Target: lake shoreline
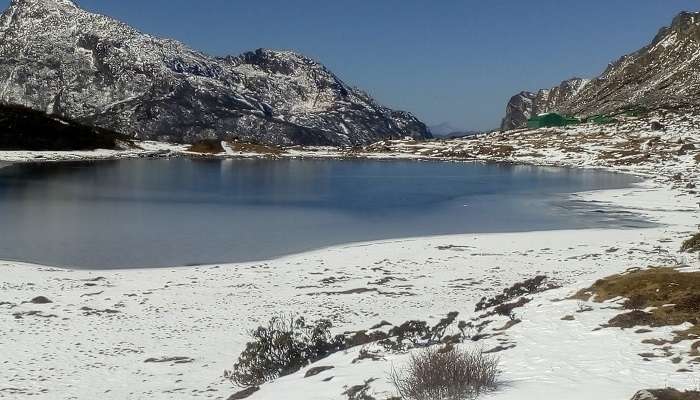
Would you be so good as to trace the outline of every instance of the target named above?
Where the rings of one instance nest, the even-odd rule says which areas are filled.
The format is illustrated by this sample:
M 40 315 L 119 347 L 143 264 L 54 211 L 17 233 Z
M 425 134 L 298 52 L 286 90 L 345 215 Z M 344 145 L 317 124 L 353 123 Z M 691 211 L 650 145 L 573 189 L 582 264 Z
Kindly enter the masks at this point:
M 247 332 L 278 313 L 298 313 L 311 319 L 330 318 L 341 332 L 363 329 L 384 319 L 396 324 L 409 319 L 427 319 L 432 324 L 449 311 L 457 311 L 468 318 L 476 301 L 514 283 L 543 272 L 564 286 L 559 297 L 601 277 L 635 266 L 670 263 L 691 225 L 687 217 L 694 215 L 691 202 L 678 199 L 665 188 L 648 181 L 633 188 L 582 194 L 585 200 L 615 203 L 618 207 L 640 209 L 652 219 L 667 224 L 663 227 L 635 230 L 584 230 L 448 236 L 362 243 L 332 247 L 262 262 L 154 269 L 112 270 L 71 270 L 17 263 L 1 263 L 4 300 L 15 305 L 0 314 L 5 340 L 15 344 L 8 353 L 10 365 L 22 366 L 22 372 L 10 369 L 7 376 L 14 387 L 27 387 L 27 393 L 39 393 L 43 387 L 50 391 L 36 398 L 79 397 L 125 398 L 137 387 L 139 395 L 149 393 L 150 398 L 169 398 L 173 378 L 191 393 L 213 393 L 215 398 L 226 399 L 235 389 L 220 376 L 223 369 L 230 368 L 245 344 Z M 279 399 L 283 392 L 308 390 L 311 383 L 292 376 L 265 386 L 256 399 Z M 350 368 L 338 383 L 357 384 L 376 376 L 387 364 Z M 523 345 L 501 354 L 507 378 L 520 381 L 517 364 L 508 364 L 528 348 Z M 669 378 L 657 371 L 667 368 L 655 363 L 641 366 L 640 378 L 661 385 Z M 142 362 L 150 357 L 191 357 L 190 364 L 149 365 Z M 106 375 L 131 384 L 109 386 L 110 396 L 87 382 L 102 381 Z M 42 346 L 50 344 L 42 358 L 21 362 L 26 346 Z M 112 349 L 100 368 L 84 368 L 90 358 L 106 349 Z M 504 393 L 519 394 L 540 387 L 536 379 L 526 385 L 523 381 Z M 54 303 L 42 305 L 21 302 L 43 295 Z M 44 367 L 55 369 L 45 386 L 38 377 Z M 342 387 L 325 385 L 315 389 L 327 395 Z M 377 393 L 386 393 L 390 386 L 378 383 L 372 386 Z M 620 386 L 619 390 L 634 387 L 636 379 Z M 11 376 L 27 376 L 23 386 Z M 600 379 L 608 380 L 610 371 L 603 371 Z M 669 379 L 681 388 L 684 380 Z M 344 362 L 335 358 L 323 362 Z M 649 378 L 652 370 L 659 379 Z M 37 310 L 40 316 L 26 314 Z M 555 379 L 546 373 L 542 379 Z M 598 384 L 595 375 L 588 380 Z M 148 384 L 138 383 L 148 377 Z
M 82 269 L 154 267 L 259 261 L 331 246 L 356 242 L 469 233 L 488 233 L 648 226 L 641 216 L 578 200 L 577 192 L 630 187 L 639 180 L 628 175 L 587 170 L 490 163 L 464 163 L 366 160 L 338 161 L 329 159 L 311 160 L 202 161 L 179 158 L 100 162 L 84 161 L 22 164 L 2 173 L 2 184 L 17 189 L 4 191 L 0 206 L 6 214 L 0 252 L 6 259 Z M 35 248 L 23 239 L 28 236 L 45 247 Z M 140 251 L 126 253 L 123 249 L 140 249 L 143 243 L 154 243 Z M 73 242 L 68 248 L 56 247 L 68 238 Z M 206 235 L 193 236 L 193 226 Z M 299 232 L 290 237 L 286 232 Z
M 457 311 L 463 319 L 475 318 L 474 305 L 482 296 L 491 296 L 516 283 L 542 273 L 563 287 L 540 296 L 517 314 L 523 322 L 480 343 L 485 348 L 509 345 L 498 353 L 507 387 L 487 398 L 498 400 L 541 397 L 544 388 L 551 397 L 588 400 L 591 386 L 610 398 L 626 399 L 642 388 L 671 386 L 690 390 L 698 383 L 684 369 L 698 372 L 687 352 L 690 342 L 677 343 L 668 352 L 682 354 L 680 361 L 663 356 L 644 359 L 638 355 L 651 350 L 642 340 L 669 336 L 672 327 L 653 329 L 643 334 L 629 330 L 599 329 L 614 313 L 615 304 L 606 303 L 584 314 L 576 301 L 560 301 L 601 278 L 633 268 L 683 264 L 693 271 L 700 268 L 698 257 L 679 253 L 680 243 L 698 229 L 698 195 L 689 185 L 698 179 L 698 168 L 691 155 L 653 158 L 641 164 L 615 165 L 586 153 L 549 152 L 543 157 L 532 157 L 529 148 L 522 155 L 484 156 L 487 161 L 509 160 L 584 168 L 604 168 L 647 175 L 648 180 L 632 188 L 583 193 L 580 198 L 638 212 L 661 225 L 652 229 L 607 229 L 459 235 L 373 242 L 331 247 L 261 262 L 153 269 L 81 271 L 9 262 L 0 262 L 3 308 L 0 316 L 1 338 L 12 345 L 5 353 L 10 366 L 0 376 L 20 395 L 35 394 L 38 399 L 68 398 L 133 398 L 171 399 L 174 391 L 224 400 L 237 390 L 223 378 L 223 369 L 230 369 L 248 339 L 248 332 L 275 315 L 294 313 L 311 319 L 329 318 L 338 332 L 362 330 L 384 319 L 396 325 L 415 318 L 435 323 L 448 312 Z M 305 378 L 305 370 L 262 386 L 251 400 L 302 398 L 312 392 L 320 399 L 342 398 L 346 388 L 373 380 L 368 393 L 379 399 L 394 394 L 385 374 L 394 364 L 405 362 L 407 354 L 387 354 L 375 361 L 354 363 L 360 348 L 336 354 L 322 362 L 336 368 L 315 378 Z M 562 135 L 544 130 L 504 140 L 496 136 L 481 138 L 481 145 L 527 145 L 528 135 Z M 187 357 L 187 363 L 148 364 L 146 358 Z M 450 148 L 474 143 L 430 142 L 419 146 Z M 607 151 L 596 142 L 581 141 L 580 146 L 591 152 Z M 41 305 L 24 303 L 37 296 L 47 296 L 53 303 Z M 399 141 L 387 147 L 415 149 L 417 145 Z M 671 146 L 676 141 L 671 132 L 661 138 Z M 26 357 L 29 348 L 42 348 L 41 353 Z M 576 316 L 573 322 L 563 320 L 568 315 Z M 91 365 L 99 355 L 101 365 Z

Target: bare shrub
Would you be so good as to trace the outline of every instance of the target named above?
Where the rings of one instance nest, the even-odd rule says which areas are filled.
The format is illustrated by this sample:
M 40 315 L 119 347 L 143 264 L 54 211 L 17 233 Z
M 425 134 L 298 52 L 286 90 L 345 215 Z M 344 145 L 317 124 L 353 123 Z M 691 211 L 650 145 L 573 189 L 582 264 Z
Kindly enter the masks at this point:
M 393 369 L 389 377 L 403 400 L 453 400 L 474 399 L 482 393 L 496 389 L 499 361 L 497 357 L 488 355 L 479 350 L 467 351 L 448 346 L 444 348 L 431 347 L 412 355 L 408 365 L 402 369 Z
M 319 360 L 333 353 L 345 348 L 345 339 L 342 335 L 332 336 L 330 332 L 331 322 L 327 320 L 321 320 L 311 324 L 307 323 L 304 318 L 287 317 L 274 317 L 269 321 L 267 326 L 262 326 L 251 332 L 252 341 L 247 344 L 245 349 L 234 366 L 232 371 L 225 371 L 224 376 L 235 384 L 241 387 L 257 386 L 276 378 L 294 373 L 311 363 Z
M 543 275 L 539 275 L 539 276 L 519 282 L 508 288 L 504 289 L 502 293 L 491 298 L 483 298 L 476 304 L 475 311 L 480 311 L 503 304 L 507 302 L 523 296 L 537 294 L 549 290 L 559 288 L 560 286 L 549 281 L 547 277 Z

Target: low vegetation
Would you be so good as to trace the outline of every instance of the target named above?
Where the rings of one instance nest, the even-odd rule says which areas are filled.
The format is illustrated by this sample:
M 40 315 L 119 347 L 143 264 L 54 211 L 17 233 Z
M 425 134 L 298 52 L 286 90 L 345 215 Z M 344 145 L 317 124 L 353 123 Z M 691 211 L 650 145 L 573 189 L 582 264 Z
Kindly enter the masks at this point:
M 266 326 L 262 326 L 251 332 L 253 340 L 247 344 L 245 349 L 234 366 L 232 371 L 226 371 L 224 376 L 240 387 L 253 387 L 283 376 L 291 374 L 310 364 L 344 348 L 345 338 L 341 336 L 332 336 L 330 332 L 332 325 L 329 321 L 325 320 L 309 323 L 303 318 L 288 317 L 273 317 Z
M 253 153 L 263 155 L 273 156 L 277 156 L 283 153 L 281 149 L 277 147 L 259 144 L 254 143 L 240 142 L 230 142 L 229 145 L 233 151 L 237 152 L 248 153 Z
M 539 276 L 519 282 L 508 288 L 504 289 L 502 293 L 491 298 L 482 298 L 476 305 L 475 311 L 481 311 L 488 308 L 501 306 L 513 300 L 522 296 L 535 294 L 560 287 L 560 286 L 549 281 L 547 277 L 543 275 L 539 275 Z M 499 310 L 499 314 L 502 314 L 503 310 Z
M 431 347 L 420 351 L 412 355 L 407 365 L 401 369 L 394 369 L 391 373 L 390 377 L 393 384 L 402 399 L 407 400 L 443 400 L 474 399 L 483 393 L 497 388 L 497 381 L 499 360 L 478 350 L 468 351 L 449 346 L 442 348 Z
M 650 268 L 648 269 L 632 269 L 622 274 L 616 275 L 597 281 L 592 287 L 583 290 L 576 294 L 575 298 L 581 300 L 591 300 L 601 302 L 617 298 L 626 298 L 622 306 L 629 311 L 615 317 L 609 321 L 608 326 L 612 327 L 629 328 L 640 326 L 658 327 L 663 326 L 675 326 L 685 323 L 695 325 L 691 329 L 677 333 L 676 341 L 695 337 L 699 330 L 698 325 L 700 321 L 700 272 L 683 272 L 673 268 Z
M 187 151 L 198 153 L 207 154 L 219 154 L 224 152 L 224 149 L 222 145 L 220 140 L 210 139 L 197 141 L 188 147 Z
M 689 391 L 683 392 L 673 389 L 667 388 L 669 389 L 650 390 L 646 390 L 638 392 L 633 398 L 632 400 L 700 400 L 700 392 L 696 391 Z
M 0 150 L 58 151 L 77 150 L 114 149 L 131 144 L 130 139 L 111 130 L 84 125 L 75 121 L 17 105 L 0 105 Z
M 251 339 L 235 364 L 232 370 L 224 372 L 224 376 L 239 387 L 255 387 L 279 377 L 291 374 L 336 352 L 371 343 L 376 343 L 387 351 L 402 352 L 418 347 L 442 344 L 453 345 L 469 339 L 464 331 L 465 323 L 461 321 L 454 327 L 459 313 L 451 312 L 431 327 L 424 321 L 407 321 L 400 325 L 393 326 L 387 331 L 373 329 L 347 333 L 343 335 L 331 335 L 332 324 L 325 319 L 309 324 L 304 318 L 286 317 L 274 317 L 265 326 L 261 326 L 250 333 Z M 455 328 L 452 335 L 447 333 L 450 327 Z
M 696 252 L 700 252 L 700 233 L 697 233 L 689 239 L 683 242 L 681 249 L 681 251 L 686 252 L 692 253 Z

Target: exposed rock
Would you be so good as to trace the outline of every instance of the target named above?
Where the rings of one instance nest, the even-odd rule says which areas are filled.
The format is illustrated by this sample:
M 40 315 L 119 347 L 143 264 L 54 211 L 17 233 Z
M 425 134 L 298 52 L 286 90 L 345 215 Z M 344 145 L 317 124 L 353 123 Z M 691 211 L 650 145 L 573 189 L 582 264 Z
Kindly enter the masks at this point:
M 175 364 L 179 364 L 190 363 L 194 362 L 194 359 L 187 357 L 183 357 L 177 356 L 179 357 L 169 357 L 153 358 L 149 358 L 145 360 L 144 359 L 144 363 L 167 363 L 171 362 Z
M 501 130 L 508 130 L 525 127 L 529 118 L 544 113 L 556 111 L 558 107 L 573 98 L 588 82 L 588 80 L 577 78 L 572 78 L 561 83 L 560 85 L 550 89 L 545 89 L 539 90 L 536 94 L 528 92 L 522 92 L 511 98 L 507 106 L 506 115 L 502 123 Z
M 0 96 L 1 102 L 19 104 L 127 134 L 137 138 L 191 143 L 203 139 L 239 140 L 271 144 L 318 144 L 351 145 L 364 144 L 384 138 L 430 137 L 426 126 L 410 114 L 382 107 L 365 93 L 347 85 L 322 65 L 304 56 L 288 51 L 259 50 L 234 57 L 217 58 L 195 51 L 176 41 L 156 38 L 138 31 L 111 18 L 82 10 L 70 0 L 14 0 L 0 18 L 0 80 L 4 83 Z
M 317 366 L 319 367 L 314 367 L 309 369 L 306 373 L 304 377 L 307 378 L 315 376 L 321 373 L 335 368 L 332 366 Z
M 30 303 L 35 304 L 47 304 L 52 303 L 52 301 L 46 297 L 44 296 L 37 296 L 30 301 Z
M 502 131 L 525 127 L 529 118 L 533 117 L 533 110 L 534 106 L 533 103 L 536 96 L 534 93 L 526 92 L 522 92 L 512 97 L 507 104 L 506 115 L 502 122 L 501 127 Z
M 259 387 L 255 386 L 256 387 L 251 387 L 235 393 L 228 398 L 228 400 L 240 400 L 245 399 L 251 396 L 260 389 Z

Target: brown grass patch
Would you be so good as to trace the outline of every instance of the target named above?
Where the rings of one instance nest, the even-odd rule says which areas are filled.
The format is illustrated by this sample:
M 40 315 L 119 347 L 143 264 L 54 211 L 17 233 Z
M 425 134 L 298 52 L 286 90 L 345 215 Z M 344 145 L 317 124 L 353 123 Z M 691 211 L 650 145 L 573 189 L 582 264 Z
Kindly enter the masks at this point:
M 277 156 L 283 153 L 281 149 L 277 147 L 259 144 L 239 142 L 230 142 L 229 144 L 233 151 L 237 152 L 250 153 L 254 153 L 264 155 Z
M 679 325 L 687 322 L 696 326 L 689 330 L 676 333 L 680 340 L 693 338 L 699 330 L 697 326 L 700 319 L 700 272 L 682 272 L 672 268 L 652 268 L 644 270 L 635 269 L 597 281 L 592 287 L 582 290 L 575 295 L 574 299 L 602 302 L 620 297 L 628 299 L 622 304 L 627 309 L 632 311 L 619 315 L 609 321 L 608 326 L 612 327 L 631 328 L 637 326 L 649 326 L 654 327 Z M 651 307 L 651 311 L 640 311 Z
M 207 154 L 218 154 L 224 152 L 224 149 L 221 144 L 221 141 L 212 139 L 211 140 L 203 140 L 193 143 L 186 151 Z
M 515 147 L 508 145 L 487 145 L 483 144 L 476 147 L 475 151 L 477 155 L 482 156 L 486 156 L 503 158 L 512 156 L 515 151 Z

